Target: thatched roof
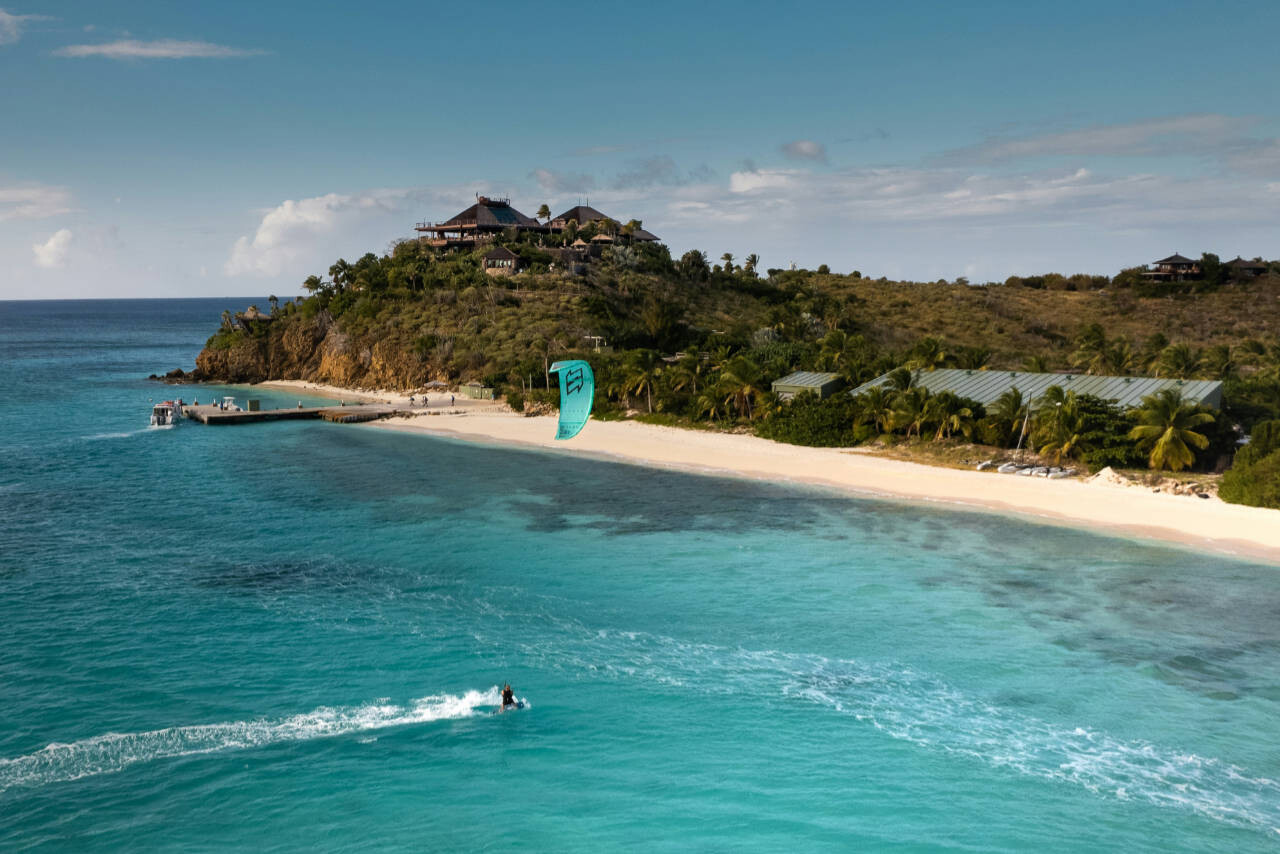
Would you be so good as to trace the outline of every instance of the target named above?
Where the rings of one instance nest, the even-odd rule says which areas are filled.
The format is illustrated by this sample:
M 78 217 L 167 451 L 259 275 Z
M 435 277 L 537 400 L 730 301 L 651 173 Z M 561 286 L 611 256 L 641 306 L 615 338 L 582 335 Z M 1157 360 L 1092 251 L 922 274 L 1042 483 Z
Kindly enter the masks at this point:
M 496 247 L 488 252 L 483 256 L 484 260 L 519 260 L 519 256 L 508 248 L 504 247 Z
M 498 229 L 511 226 L 541 228 L 541 224 L 512 207 L 509 200 L 500 200 L 479 196 L 476 203 L 439 226 L 460 226 L 467 225 L 483 228 L 493 228 Z
M 1176 253 L 1166 258 L 1152 263 L 1159 264 L 1178 265 L 1193 264 L 1198 262 Z

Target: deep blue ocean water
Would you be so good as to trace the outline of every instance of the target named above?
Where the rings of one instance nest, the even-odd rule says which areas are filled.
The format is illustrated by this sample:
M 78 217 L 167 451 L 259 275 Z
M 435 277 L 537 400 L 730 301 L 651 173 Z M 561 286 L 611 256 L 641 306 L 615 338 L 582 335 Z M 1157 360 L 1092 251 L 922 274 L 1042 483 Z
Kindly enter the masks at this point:
M 242 308 L 244 300 L 0 303 L 0 851 L 277 851 L 491 850 L 1262 851 L 1280 848 L 1280 568 L 994 516 L 871 500 L 315 422 L 147 430 L 151 399 L 246 394 L 245 389 L 165 388 L 142 378 L 191 363 L 224 308 Z M 489 715 L 504 679 L 530 706 L 513 714 Z M 289 405 L 297 396 L 254 394 Z

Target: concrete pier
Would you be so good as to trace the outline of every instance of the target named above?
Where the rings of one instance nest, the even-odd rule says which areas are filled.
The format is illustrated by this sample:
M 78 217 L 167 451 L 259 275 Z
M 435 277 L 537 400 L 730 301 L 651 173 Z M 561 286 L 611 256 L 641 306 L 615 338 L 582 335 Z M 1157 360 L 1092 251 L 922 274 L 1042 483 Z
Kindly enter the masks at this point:
M 336 406 L 248 411 L 225 410 L 215 405 L 189 405 L 183 407 L 183 416 L 207 425 L 229 425 L 268 421 L 308 419 L 321 419 L 342 423 L 364 422 L 393 416 L 399 411 L 395 405 L 374 403 L 345 406 Z

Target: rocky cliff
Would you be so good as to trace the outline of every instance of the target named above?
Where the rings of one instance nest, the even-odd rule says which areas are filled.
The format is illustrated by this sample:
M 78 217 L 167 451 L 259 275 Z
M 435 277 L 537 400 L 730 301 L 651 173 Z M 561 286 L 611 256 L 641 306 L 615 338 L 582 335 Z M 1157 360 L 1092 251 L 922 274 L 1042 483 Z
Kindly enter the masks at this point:
M 229 336 L 214 335 L 196 359 L 197 376 L 206 381 L 253 383 L 277 379 L 296 379 L 356 388 L 413 389 L 434 378 L 427 362 L 397 340 L 354 337 L 343 331 L 329 314 L 323 312 L 312 318 L 294 316 L 273 322 L 261 321 L 253 324 L 252 334 Z

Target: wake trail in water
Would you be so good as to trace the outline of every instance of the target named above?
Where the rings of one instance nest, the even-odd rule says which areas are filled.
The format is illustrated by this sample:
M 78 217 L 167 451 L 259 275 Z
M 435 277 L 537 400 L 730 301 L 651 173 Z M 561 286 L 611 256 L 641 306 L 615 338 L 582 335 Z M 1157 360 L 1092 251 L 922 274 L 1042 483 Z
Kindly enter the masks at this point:
M 113 432 L 94 434 L 82 437 L 83 441 L 99 441 L 103 440 L 128 438 L 149 433 L 157 430 L 161 428 L 146 427 L 136 430 L 125 432 Z
M 546 659 L 550 665 L 619 677 L 647 680 L 679 689 L 719 695 L 726 691 L 815 705 L 856 719 L 895 739 L 1037 778 L 1078 785 L 1102 796 L 1188 810 L 1218 821 L 1280 833 L 1280 783 L 1219 759 L 1176 750 L 1137 740 L 1121 740 L 1094 729 L 1058 725 L 972 697 L 931 675 L 890 663 L 871 663 L 768 650 L 759 651 L 692 643 L 646 633 L 584 630 L 569 645 L 529 645 L 529 655 Z
M 33 787 L 117 772 L 135 764 L 169 758 L 247 749 L 288 742 L 299 742 L 437 721 L 476 716 L 480 708 L 500 703 L 499 689 L 495 686 L 485 691 L 468 691 L 462 695 L 439 694 L 420 698 L 407 705 L 378 702 L 349 707 L 322 707 L 303 714 L 274 719 L 261 719 L 175 727 L 135 733 L 109 733 L 69 743 L 53 743 L 38 751 L 11 759 L 0 759 L 0 793 L 14 786 Z

